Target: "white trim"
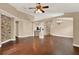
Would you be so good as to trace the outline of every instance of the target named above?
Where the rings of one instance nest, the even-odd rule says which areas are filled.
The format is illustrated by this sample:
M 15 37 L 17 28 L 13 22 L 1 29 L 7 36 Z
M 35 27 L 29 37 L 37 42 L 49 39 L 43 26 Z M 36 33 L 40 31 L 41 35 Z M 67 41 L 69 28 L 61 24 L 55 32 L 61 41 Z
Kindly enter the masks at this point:
M 6 15 L 6 16 L 14 18 L 18 18 L 12 14 L 11 13 L 6 11 L 2 9 L 0 9 L 0 14 Z
M 17 39 L 10 39 L 8 40 L 7 40 L 3 42 L 0 43 L 0 47 L 3 46 L 1 45 L 10 41 L 15 41 Z
M 0 47 L 3 46 L 1 45 L 10 41 L 15 41 L 17 39 L 10 39 L 3 42 L 0 42 Z
M 28 37 L 32 36 L 34 35 L 30 35 L 26 36 L 16 36 L 21 38 Z
M 1 45 L 0 45 L 1 48 L 3 46 Z
M 73 44 L 73 46 L 78 47 L 79 47 L 79 45 L 75 44 Z
M 50 35 L 62 37 L 73 38 L 73 36 L 68 36 L 62 35 L 52 34 Z
M 16 41 L 16 39 L 11 39 L 11 41 Z

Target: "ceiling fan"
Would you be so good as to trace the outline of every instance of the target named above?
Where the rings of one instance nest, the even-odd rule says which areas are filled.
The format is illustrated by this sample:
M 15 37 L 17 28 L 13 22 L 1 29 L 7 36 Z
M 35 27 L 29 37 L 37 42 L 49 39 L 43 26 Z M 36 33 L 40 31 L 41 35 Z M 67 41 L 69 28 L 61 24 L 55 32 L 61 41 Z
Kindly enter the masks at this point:
M 44 9 L 47 8 L 49 8 L 49 6 L 42 6 L 41 3 L 36 3 L 36 6 L 35 7 L 31 7 L 28 9 L 35 9 L 35 13 L 38 13 L 36 12 L 41 13 L 45 13 Z

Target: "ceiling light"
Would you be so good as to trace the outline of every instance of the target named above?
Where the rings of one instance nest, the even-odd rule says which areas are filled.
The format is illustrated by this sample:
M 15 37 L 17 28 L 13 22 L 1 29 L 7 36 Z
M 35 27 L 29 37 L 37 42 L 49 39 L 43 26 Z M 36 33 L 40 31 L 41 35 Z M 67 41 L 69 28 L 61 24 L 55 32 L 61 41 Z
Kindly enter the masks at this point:
M 36 13 L 45 13 L 43 12 L 39 9 L 34 12 Z
M 37 3 L 35 7 L 31 7 L 28 9 L 35 9 L 35 13 L 45 13 L 44 9 L 49 8 L 49 6 L 43 6 L 39 3 Z
M 40 3 L 37 3 L 36 6 L 36 13 L 44 13 L 45 12 L 42 7 Z

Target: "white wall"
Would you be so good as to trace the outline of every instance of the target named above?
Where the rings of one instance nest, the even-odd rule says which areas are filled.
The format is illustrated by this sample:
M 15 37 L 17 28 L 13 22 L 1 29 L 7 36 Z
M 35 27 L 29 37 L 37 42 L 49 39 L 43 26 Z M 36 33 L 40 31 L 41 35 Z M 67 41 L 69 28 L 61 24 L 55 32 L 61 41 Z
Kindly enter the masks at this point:
M 77 47 L 79 47 L 79 13 L 77 14 L 75 14 L 74 17 L 74 23 L 73 21 L 74 27 L 74 32 L 73 30 L 74 34 L 73 45 Z
M 31 31 L 33 31 L 32 26 L 32 22 L 30 22 L 27 20 L 21 20 L 20 22 L 19 20 L 18 27 L 18 31 L 19 37 L 24 37 L 33 36 L 33 32 Z
M 67 19 L 69 18 L 60 18 L 62 19 L 58 18 L 60 19 L 53 19 L 51 26 L 51 34 L 56 36 L 67 37 L 73 37 L 73 19 L 71 18 Z M 61 23 L 56 22 L 59 21 Z

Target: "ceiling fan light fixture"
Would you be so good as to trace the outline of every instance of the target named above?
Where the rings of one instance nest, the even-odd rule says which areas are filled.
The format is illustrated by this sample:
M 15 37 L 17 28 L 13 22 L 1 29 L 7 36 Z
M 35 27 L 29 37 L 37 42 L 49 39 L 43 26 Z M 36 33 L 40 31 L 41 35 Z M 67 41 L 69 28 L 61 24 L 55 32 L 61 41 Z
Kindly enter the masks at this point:
M 44 13 L 45 11 L 43 9 L 41 4 L 39 3 L 37 3 L 36 6 L 36 13 Z
M 37 13 L 42 13 L 39 8 L 36 12 Z
M 34 12 L 36 13 L 44 13 L 45 11 L 39 9 Z
M 44 9 L 49 8 L 49 6 L 43 6 L 39 3 L 37 3 L 35 8 L 32 8 L 32 7 L 28 9 L 35 9 L 34 13 L 45 13 Z

